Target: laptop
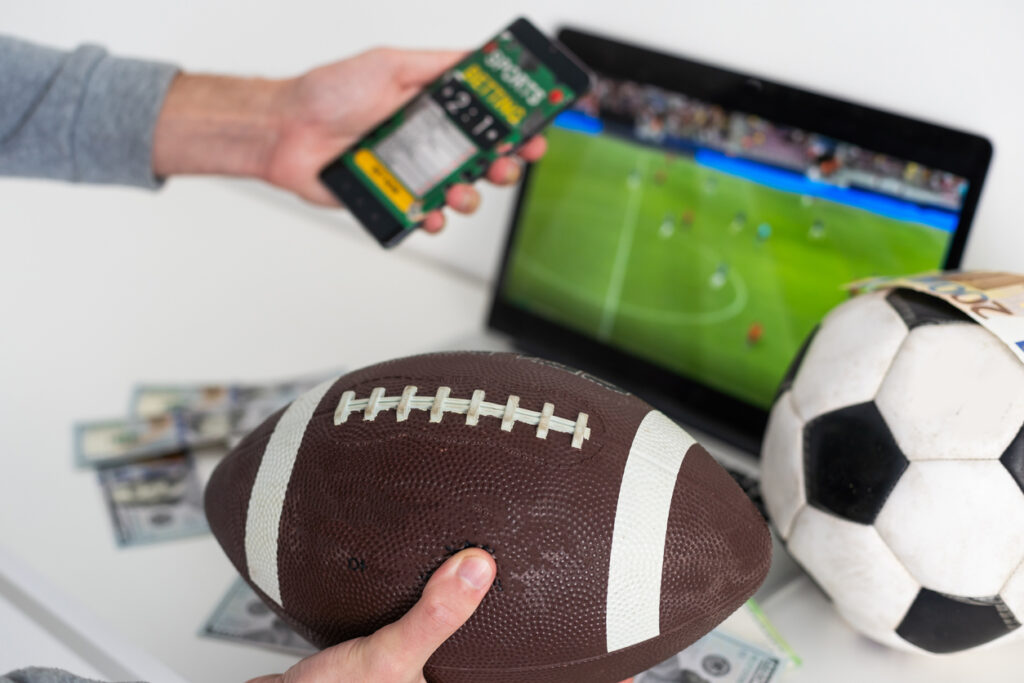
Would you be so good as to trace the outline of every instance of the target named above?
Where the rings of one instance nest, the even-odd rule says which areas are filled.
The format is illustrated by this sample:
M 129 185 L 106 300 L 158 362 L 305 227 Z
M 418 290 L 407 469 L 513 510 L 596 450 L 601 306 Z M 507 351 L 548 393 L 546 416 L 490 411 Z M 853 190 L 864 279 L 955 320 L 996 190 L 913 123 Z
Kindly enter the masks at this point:
M 830 309 L 848 297 L 843 285 L 864 278 L 958 267 L 991 156 L 991 144 L 982 137 L 572 29 L 563 29 L 557 37 L 597 74 L 594 89 L 548 129 L 548 154 L 528 169 L 517 197 L 487 325 L 491 340 L 473 340 L 472 346 L 513 347 L 579 367 L 624 386 L 682 423 L 734 472 L 756 479 L 759 445 L 776 390 L 805 338 Z

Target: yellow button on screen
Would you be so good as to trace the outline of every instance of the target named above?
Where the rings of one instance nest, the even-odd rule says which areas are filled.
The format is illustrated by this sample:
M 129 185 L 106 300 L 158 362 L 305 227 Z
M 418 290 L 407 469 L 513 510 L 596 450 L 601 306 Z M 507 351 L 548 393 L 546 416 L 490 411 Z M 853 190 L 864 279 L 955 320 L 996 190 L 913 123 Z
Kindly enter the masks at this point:
M 414 201 L 414 197 L 405 187 L 369 149 L 361 148 L 354 153 L 354 161 L 357 166 L 395 206 L 403 213 L 407 212 Z

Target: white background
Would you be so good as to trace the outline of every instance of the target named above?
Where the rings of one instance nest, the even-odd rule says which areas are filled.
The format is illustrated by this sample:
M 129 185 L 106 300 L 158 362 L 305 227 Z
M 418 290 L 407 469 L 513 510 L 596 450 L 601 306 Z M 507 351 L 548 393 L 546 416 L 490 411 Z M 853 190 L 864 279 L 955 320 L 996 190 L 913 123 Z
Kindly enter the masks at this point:
M 272 189 L 246 181 L 183 179 L 154 194 L 129 189 L 74 187 L 41 181 L 0 180 L 0 544 L 7 547 L 121 631 L 193 680 L 231 680 L 281 669 L 289 658 L 250 648 L 215 643 L 193 635 L 229 584 L 233 572 L 211 537 L 136 549 L 117 551 L 93 475 L 71 469 L 71 422 L 124 413 L 132 385 L 140 380 L 251 379 L 279 377 L 359 364 L 437 346 L 479 327 L 509 211 L 512 191 L 488 189 L 477 217 L 451 220 L 447 234 L 433 239 L 417 234 L 395 252 L 382 252 L 342 213 L 311 209 Z M 568 23 L 987 135 L 997 151 L 964 264 L 1024 270 L 1024 232 L 1019 227 L 1024 170 L 1023 5 L 1016 2 L 813 1 L 535 2 L 333 2 L 306 0 L 33 2 L 0 0 L 0 31 L 62 47 L 96 41 L 121 54 L 159 58 L 201 71 L 284 76 L 374 45 L 472 48 L 520 13 L 547 29 Z

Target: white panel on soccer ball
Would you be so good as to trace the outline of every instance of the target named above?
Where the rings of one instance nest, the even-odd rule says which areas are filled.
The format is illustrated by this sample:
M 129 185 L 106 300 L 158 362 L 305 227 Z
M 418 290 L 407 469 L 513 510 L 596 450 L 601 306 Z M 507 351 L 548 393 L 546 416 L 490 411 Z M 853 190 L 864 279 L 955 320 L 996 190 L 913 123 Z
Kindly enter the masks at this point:
M 1024 624 L 1024 561 L 1016 569 L 1000 592 L 1000 596 L 1011 611 L 1017 622 Z
M 1007 579 L 1024 558 L 1024 495 L 999 461 L 961 461 L 932 461 L 911 463 L 888 498 L 875 522 L 878 532 L 912 575 L 925 587 L 938 592 L 965 597 L 985 597 L 997 595 Z
M 919 585 L 872 526 L 851 522 L 806 505 L 796 517 L 787 546 L 791 553 L 813 576 L 834 601 L 838 609 L 856 626 L 871 634 L 882 634 L 895 631 L 920 589 Z
M 876 621 L 870 618 L 863 609 L 851 609 L 844 605 L 836 604 L 836 608 L 842 618 L 846 621 L 856 630 L 875 641 L 893 648 L 919 654 L 927 652 L 905 640 L 892 628 L 881 628 Z
M 791 393 L 787 392 L 778 399 L 771 412 L 762 449 L 762 489 L 766 506 L 770 517 L 783 539 L 788 538 L 793 520 L 806 501 L 803 471 L 803 451 L 802 447 L 804 423 L 797 415 L 793 407 Z
M 795 378 L 793 389 L 794 404 L 798 414 L 806 421 L 834 409 L 873 400 L 889 367 L 908 331 L 905 323 L 885 299 L 886 292 L 877 292 L 860 296 L 833 309 L 826 317 L 808 349 Z
M 967 323 L 921 326 L 911 331 L 883 383 L 876 402 L 901 449 L 910 460 L 941 459 L 998 459 L 1024 424 L 1024 364 L 998 339 L 979 325 Z

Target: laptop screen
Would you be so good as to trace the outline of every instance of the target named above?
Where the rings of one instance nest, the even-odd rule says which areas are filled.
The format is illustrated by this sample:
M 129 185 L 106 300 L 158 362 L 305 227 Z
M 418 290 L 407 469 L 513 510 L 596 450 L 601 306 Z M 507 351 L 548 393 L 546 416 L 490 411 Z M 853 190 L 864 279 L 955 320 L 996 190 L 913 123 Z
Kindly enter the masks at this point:
M 522 194 L 499 297 L 507 304 L 761 409 L 767 409 L 796 350 L 825 313 L 848 296 L 841 286 L 864 277 L 909 274 L 944 266 L 968 191 L 968 180 L 949 171 L 891 155 L 640 82 L 599 76 L 593 91 L 572 111 L 562 114 L 548 132 L 549 152 L 532 170 Z

